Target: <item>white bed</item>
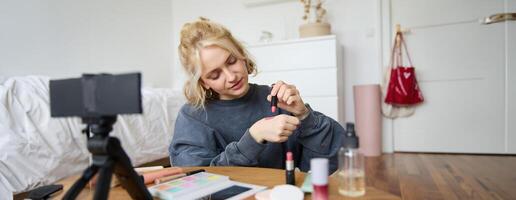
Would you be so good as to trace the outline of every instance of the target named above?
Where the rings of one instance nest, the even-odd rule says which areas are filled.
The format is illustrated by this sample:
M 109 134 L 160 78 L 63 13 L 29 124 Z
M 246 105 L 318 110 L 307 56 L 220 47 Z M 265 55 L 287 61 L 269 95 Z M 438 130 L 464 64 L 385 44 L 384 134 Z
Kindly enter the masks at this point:
M 78 174 L 89 165 L 89 153 L 86 148 L 86 136 L 80 132 L 84 127 L 79 118 L 62 118 L 56 119 L 50 117 L 49 106 L 48 84 L 49 78 L 36 76 L 0 78 L 0 199 L 9 198 L 11 192 L 18 193 L 43 185 L 50 184 L 69 175 Z M 119 138 L 126 152 L 132 160 L 133 165 L 138 165 L 168 156 L 168 147 L 173 135 L 174 122 L 178 111 L 185 101 L 181 92 L 167 89 L 143 88 L 142 92 L 144 113 L 140 115 L 123 115 L 118 118 L 111 135 Z

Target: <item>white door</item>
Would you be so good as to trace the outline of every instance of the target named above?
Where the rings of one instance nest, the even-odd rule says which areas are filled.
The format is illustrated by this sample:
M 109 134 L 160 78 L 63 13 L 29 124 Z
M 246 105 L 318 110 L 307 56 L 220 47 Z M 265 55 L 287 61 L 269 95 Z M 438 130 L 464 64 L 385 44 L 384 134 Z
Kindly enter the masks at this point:
M 516 51 L 514 38 L 516 21 L 486 25 L 479 24 L 478 20 L 496 13 L 515 12 L 515 0 L 409 0 L 391 0 L 391 26 L 398 24 L 410 30 L 405 37 L 426 102 L 417 108 L 414 116 L 393 120 L 394 151 L 474 153 L 516 153 L 516 133 L 509 134 L 509 130 L 516 131 L 516 127 L 507 121 L 516 119 L 514 104 L 509 112 L 509 99 L 516 100 L 515 89 L 515 71 Z
M 507 100 L 508 112 L 507 124 L 508 130 L 507 129 L 508 139 L 507 141 L 508 145 L 508 152 L 514 154 L 516 153 L 516 22 L 514 21 L 512 22 L 507 22 L 508 43 L 507 54 L 508 55 L 507 62 L 507 81 L 507 92 L 508 96 Z M 512 0 L 507 2 L 508 12 L 516 12 L 516 0 Z

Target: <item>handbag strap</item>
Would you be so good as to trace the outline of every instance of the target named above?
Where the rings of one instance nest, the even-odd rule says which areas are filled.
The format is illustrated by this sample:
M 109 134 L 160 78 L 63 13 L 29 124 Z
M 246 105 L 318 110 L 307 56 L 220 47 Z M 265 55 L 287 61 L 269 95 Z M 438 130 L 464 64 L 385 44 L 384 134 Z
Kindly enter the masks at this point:
M 399 66 L 403 66 L 403 58 L 402 60 L 403 49 L 404 47 L 410 66 L 414 67 L 406 45 L 403 35 L 401 32 L 396 32 L 395 42 L 392 49 L 391 56 L 390 67 L 395 68 Z
M 389 68 L 395 68 L 398 66 L 395 66 L 394 62 L 395 62 L 394 58 L 397 50 L 398 44 L 398 35 L 396 34 L 394 42 L 394 45 L 392 46 L 390 62 L 389 63 Z

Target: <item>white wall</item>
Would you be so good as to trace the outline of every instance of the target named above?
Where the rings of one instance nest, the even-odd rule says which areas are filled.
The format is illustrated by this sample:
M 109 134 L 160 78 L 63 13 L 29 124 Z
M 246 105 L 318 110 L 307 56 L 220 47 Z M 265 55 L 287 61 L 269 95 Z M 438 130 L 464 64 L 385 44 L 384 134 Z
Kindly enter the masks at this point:
M 297 0 L 280 0 L 281 3 L 250 7 L 245 7 L 240 0 L 112 0 L 108 1 L 98 0 L 81 1 L 77 0 L 1 0 L 0 8 L 0 76 L 38 74 L 56 77 L 73 77 L 85 72 L 112 72 L 143 71 L 144 85 L 166 87 L 171 85 L 177 89 L 181 89 L 184 82 L 184 76 L 177 54 L 179 32 L 183 24 L 203 16 L 223 24 L 229 28 L 236 37 L 249 44 L 257 42 L 263 29 L 274 33 L 274 40 L 298 39 L 298 26 L 302 23 L 303 5 Z M 346 121 L 354 121 L 352 86 L 356 84 L 380 83 L 381 35 L 380 0 L 326 0 L 325 7 L 328 11 L 327 18 L 343 49 L 343 61 L 345 69 L 346 99 Z
M 185 81 L 176 51 L 179 41 L 179 33 L 183 24 L 196 19 L 200 16 L 206 17 L 222 24 L 232 31 L 233 35 L 247 43 L 254 43 L 258 41 L 262 30 L 266 30 L 274 33 L 274 40 L 281 40 L 298 38 L 298 26 L 302 23 L 303 5 L 298 1 L 287 2 L 253 7 L 245 7 L 240 0 L 173 0 L 172 7 L 174 38 L 174 72 L 178 72 L 174 78 L 173 86 L 180 89 Z M 380 72 L 381 37 L 379 19 L 380 1 L 372 0 L 367 1 L 359 0 L 326 0 L 325 7 L 328 11 L 327 19 L 332 24 L 332 33 L 336 35 L 343 48 L 343 61 L 346 75 L 345 79 L 346 89 L 346 121 L 354 121 L 352 85 L 361 84 L 379 83 L 381 77 Z
M 36 74 L 54 77 L 77 77 L 84 72 L 128 72 L 139 71 L 143 72 L 144 85 L 167 87 L 171 87 L 172 43 L 171 25 L 172 21 L 170 0 L 108 0 L 89 0 L 85 1 L 77 0 L 1 0 L 0 5 L 0 76 L 6 76 Z

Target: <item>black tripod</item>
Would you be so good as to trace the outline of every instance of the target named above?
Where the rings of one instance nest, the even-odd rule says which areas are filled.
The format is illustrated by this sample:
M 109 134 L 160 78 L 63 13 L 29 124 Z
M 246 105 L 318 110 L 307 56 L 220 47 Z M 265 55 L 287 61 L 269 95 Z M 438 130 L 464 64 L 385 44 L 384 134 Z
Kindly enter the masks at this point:
M 124 189 L 128 191 L 129 195 L 134 199 L 151 200 L 152 198 L 145 185 L 142 178 L 135 172 L 128 156 L 122 148 L 118 139 L 113 137 L 108 137 L 109 133 L 112 129 L 112 125 L 116 122 L 116 116 L 102 116 L 104 117 L 82 118 L 83 122 L 87 124 L 90 130 L 93 134 L 93 137 L 89 138 L 87 144 L 88 149 L 91 153 L 93 162 L 84 172 L 80 179 L 76 181 L 64 197 L 65 200 L 75 199 L 94 175 L 99 171 L 99 175 L 96 184 L 94 198 L 96 200 L 103 200 L 107 199 L 110 188 L 113 171 Z

